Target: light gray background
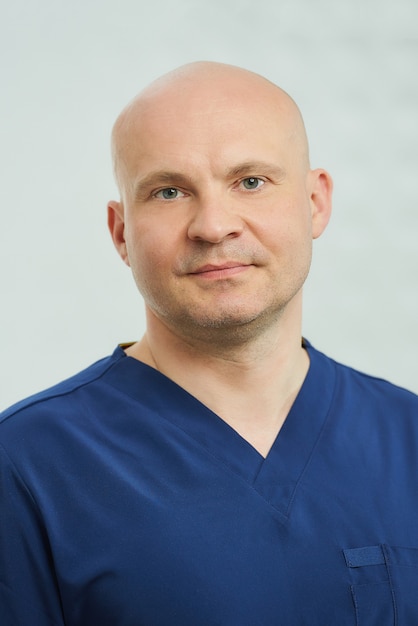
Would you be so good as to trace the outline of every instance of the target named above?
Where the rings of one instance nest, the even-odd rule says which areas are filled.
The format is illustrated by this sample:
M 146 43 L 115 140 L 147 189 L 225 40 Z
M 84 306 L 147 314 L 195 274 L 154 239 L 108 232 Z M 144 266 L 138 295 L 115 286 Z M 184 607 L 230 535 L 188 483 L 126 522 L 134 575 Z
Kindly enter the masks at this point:
M 118 112 L 139 89 L 155 77 L 183 63 L 203 58 L 241 65 L 263 74 L 291 93 L 303 111 L 311 143 L 312 165 L 327 167 L 335 180 L 334 216 L 327 232 L 315 243 L 314 264 L 306 289 L 304 334 L 319 348 L 337 359 L 418 391 L 415 349 L 418 321 L 418 209 L 418 5 L 417 0 L 260 0 L 256 2 L 232 0 L 154 0 L 146 3 L 139 0 L 14 0 L 1 8 L 0 22 L 1 70 L 0 126 L 1 208 L 1 316 L 0 407 L 62 379 L 112 351 L 117 342 L 138 339 L 144 330 L 143 306 L 127 268 L 122 264 L 112 246 L 105 224 L 105 203 L 118 195 L 112 178 L 108 146 L 111 126 Z

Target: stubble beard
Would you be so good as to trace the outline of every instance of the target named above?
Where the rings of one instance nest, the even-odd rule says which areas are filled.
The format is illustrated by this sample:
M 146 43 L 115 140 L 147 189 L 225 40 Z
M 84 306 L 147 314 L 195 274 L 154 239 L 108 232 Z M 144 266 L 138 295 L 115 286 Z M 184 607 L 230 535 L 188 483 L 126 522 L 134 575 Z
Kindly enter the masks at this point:
M 278 324 L 288 304 L 288 298 L 283 303 L 277 302 L 271 303 L 262 309 L 244 312 L 238 305 L 232 310 L 226 307 L 213 313 L 207 313 L 197 306 L 191 306 L 186 309 L 180 306 L 175 309 L 162 306 L 161 303 L 148 303 L 149 307 L 157 318 L 174 334 L 190 345 L 207 346 L 211 352 L 224 353 L 243 348 L 257 341 L 271 329 Z
M 164 326 L 183 341 L 190 345 L 195 344 L 202 348 L 206 347 L 214 352 L 223 353 L 245 347 L 263 337 L 267 337 L 272 329 L 279 324 L 290 303 L 301 290 L 309 272 L 310 257 L 304 266 L 297 268 L 287 268 L 293 280 L 280 283 L 279 277 L 276 287 L 272 286 L 270 294 L 266 284 L 263 292 L 242 294 L 242 304 L 229 302 L 226 295 L 224 303 L 221 296 L 218 302 L 215 296 L 212 302 L 210 297 L 204 305 L 204 294 L 200 302 L 187 297 L 187 293 L 183 292 L 179 282 L 174 294 L 167 294 L 161 299 L 161 293 L 155 293 L 155 284 L 150 281 L 135 281 L 148 307 Z M 216 287 L 221 295 L 235 288 L 226 281 L 223 285 Z M 248 303 L 254 303 L 254 307 L 248 308 Z M 270 297 L 266 298 L 266 292 Z

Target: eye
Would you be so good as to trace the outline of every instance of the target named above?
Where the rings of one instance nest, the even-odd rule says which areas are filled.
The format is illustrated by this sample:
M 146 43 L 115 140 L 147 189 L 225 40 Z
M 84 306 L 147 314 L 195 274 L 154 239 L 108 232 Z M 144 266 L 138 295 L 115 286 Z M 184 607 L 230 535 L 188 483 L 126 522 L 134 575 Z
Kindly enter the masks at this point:
M 265 181 L 257 177 L 248 177 L 244 179 L 239 183 L 247 190 L 255 190 L 259 188 L 264 185 Z
M 174 200 L 180 197 L 186 196 L 185 195 L 185 194 L 176 188 L 164 188 L 154 194 L 154 197 L 165 200 Z

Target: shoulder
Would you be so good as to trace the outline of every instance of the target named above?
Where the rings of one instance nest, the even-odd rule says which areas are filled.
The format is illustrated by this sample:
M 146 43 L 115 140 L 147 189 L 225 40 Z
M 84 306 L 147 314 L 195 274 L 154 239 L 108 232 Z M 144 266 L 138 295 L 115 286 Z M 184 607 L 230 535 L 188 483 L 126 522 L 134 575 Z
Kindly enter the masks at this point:
M 336 377 L 335 396 L 335 402 L 341 407 L 347 407 L 360 413 L 371 412 L 380 417 L 387 415 L 405 416 L 410 415 L 418 420 L 418 396 L 412 392 L 383 379 L 358 370 L 354 368 L 338 362 L 318 351 L 308 344 L 308 348 L 312 361 L 320 367 L 333 369 Z
M 124 356 L 123 350 L 117 347 L 113 354 L 94 363 L 85 369 L 49 388 L 31 396 L 13 405 L 0 413 L 0 429 L 2 429 L 12 421 L 16 421 L 24 420 L 38 414 L 46 414 L 51 411 L 57 412 L 58 406 L 61 412 L 67 404 L 76 407 L 77 403 L 78 392 L 83 389 L 96 386 L 109 370 L 113 368 Z

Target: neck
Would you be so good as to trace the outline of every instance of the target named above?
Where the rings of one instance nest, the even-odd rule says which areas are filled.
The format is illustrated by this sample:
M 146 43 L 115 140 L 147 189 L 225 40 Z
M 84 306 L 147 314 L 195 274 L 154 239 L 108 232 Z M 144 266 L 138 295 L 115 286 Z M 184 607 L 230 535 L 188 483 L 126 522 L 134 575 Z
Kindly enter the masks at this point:
M 190 343 L 177 335 L 150 312 L 148 316 L 147 333 L 140 342 L 128 348 L 127 353 L 153 367 L 171 379 L 197 398 L 233 428 L 262 454 L 266 456 L 286 417 L 307 373 L 309 361 L 306 351 L 302 348 L 300 327 L 293 316 L 291 324 L 277 324 L 252 341 L 241 345 L 221 347 L 215 343 L 203 346 L 196 343 Z

